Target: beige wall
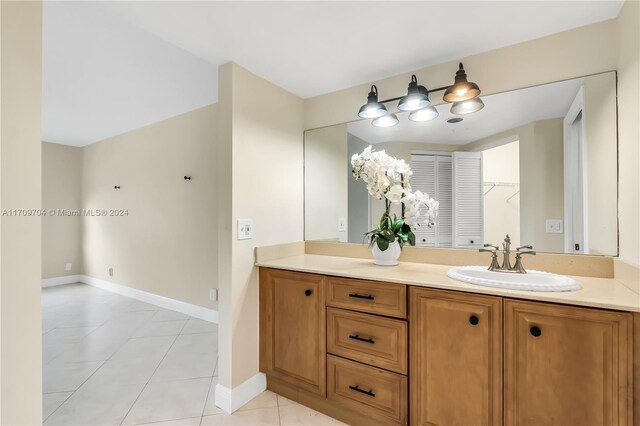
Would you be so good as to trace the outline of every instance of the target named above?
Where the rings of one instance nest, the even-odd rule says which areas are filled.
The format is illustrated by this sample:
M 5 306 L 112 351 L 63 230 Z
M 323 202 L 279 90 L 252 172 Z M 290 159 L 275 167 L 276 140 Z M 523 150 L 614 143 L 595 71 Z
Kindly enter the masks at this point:
M 519 153 L 519 142 L 514 142 L 486 150 L 482 152 L 483 158 L 484 203 L 484 242 L 496 245 L 502 242 L 506 234 L 510 235 L 513 246 L 520 246 L 520 189 L 519 185 L 511 186 L 487 186 L 486 182 L 518 184 L 520 180 Z
M 227 63 L 220 68 L 219 79 L 220 107 L 225 120 L 219 132 L 220 151 L 232 166 L 221 171 L 224 178 L 231 177 L 231 192 L 224 195 L 224 203 L 231 201 L 231 213 L 222 205 L 225 222 L 220 225 L 230 231 L 231 241 L 225 241 L 231 254 L 230 263 L 227 254 L 220 258 L 220 275 L 229 279 L 220 280 L 220 325 L 219 346 L 231 348 L 219 354 L 220 385 L 227 387 L 236 387 L 257 373 L 259 357 L 258 318 L 258 275 L 254 263 L 254 247 L 299 241 L 303 239 L 303 105 L 301 99 L 254 75 L 234 63 Z M 236 222 L 238 218 L 253 218 L 253 240 L 236 240 Z
M 204 307 L 215 308 L 217 304 L 209 301 L 209 289 L 217 287 L 217 183 L 215 173 L 216 105 L 212 105 L 84 147 L 82 167 L 82 196 L 84 209 L 126 209 L 129 215 L 116 217 L 84 217 L 82 242 L 84 273 L 89 276 Z M 115 274 L 109 278 L 107 269 L 112 266 Z M 183 180 L 185 175 L 192 176 L 192 181 Z M 121 186 L 120 190 L 113 190 L 115 185 Z
M 547 234 L 545 228 L 545 219 L 564 219 L 563 156 L 563 119 L 557 118 L 534 122 L 481 139 L 464 146 L 462 150 L 479 151 L 494 145 L 497 141 L 519 141 L 520 198 L 520 240 L 522 244 L 533 245 L 538 252 L 564 253 L 564 234 Z
M 621 258 L 636 265 L 640 265 L 640 190 L 640 142 L 640 86 L 639 82 L 640 68 L 640 4 L 636 1 L 626 1 L 618 17 L 616 24 L 616 49 L 610 49 L 616 53 L 616 64 L 618 71 L 618 109 L 619 187 L 619 253 Z
M 42 207 L 48 211 L 52 209 L 82 210 L 81 184 L 82 148 L 50 143 L 42 143 Z M 80 216 L 47 215 L 42 218 L 42 278 L 48 278 L 79 274 L 83 273 L 81 250 L 81 239 L 82 221 Z M 72 268 L 69 272 L 65 270 L 65 263 L 72 263 Z
M 616 99 L 616 77 L 613 72 L 586 77 L 583 82 L 584 94 L 583 118 L 586 128 L 585 144 L 584 148 L 586 176 L 585 183 L 587 190 L 586 209 L 588 213 L 586 226 L 588 235 L 589 254 L 599 254 L 616 255 L 618 251 L 618 220 L 617 201 L 618 195 L 612 183 L 617 182 L 618 165 Z
M 347 231 L 338 231 L 338 222 L 340 218 L 347 220 L 348 211 L 347 204 L 347 197 L 348 179 L 354 179 L 348 172 L 347 143 L 347 124 L 341 124 L 309 131 L 305 135 L 305 147 L 304 151 L 305 161 L 304 173 L 305 177 L 305 192 L 308 196 L 305 199 L 305 240 L 312 240 L 347 241 Z
M 0 224 L 0 425 L 34 425 L 42 422 L 41 314 L 40 309 L 41 269 L 41 217 L 8 216 L 2 215 Z M 41 149 L 42 5 L 40 1 L 24 2 L 4 2 L 0 2 L 0 100 L 0 209 L 39 209 L 41 205 Z

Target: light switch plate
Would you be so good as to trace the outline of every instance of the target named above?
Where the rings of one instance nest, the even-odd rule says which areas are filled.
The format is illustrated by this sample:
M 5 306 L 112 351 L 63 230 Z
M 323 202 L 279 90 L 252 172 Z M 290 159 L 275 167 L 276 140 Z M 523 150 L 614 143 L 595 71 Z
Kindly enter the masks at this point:
M 65 266 L 65 271 L 71 271 L 72 267 L 72 263 L 66 263 Z
M 238 219 L 237 224 L 237 239 L 240 240 L 251 239 L 253 234 L 253 223 L 252 219 Z
M 209 297 L 210 301 L 217 301 L 218 299 L 218 290 L 216 289 L 210 289 L 210 292 Z
M 545 222 L 545 227 L 546 233 L 563 233 L 563 220 L 559 219 L 547 219 Z
M 338 230 L 339 232 L 343 232 L 346 231 L 347 227 L 347 222 L 346 218 L 339 218 L 338 221 Z

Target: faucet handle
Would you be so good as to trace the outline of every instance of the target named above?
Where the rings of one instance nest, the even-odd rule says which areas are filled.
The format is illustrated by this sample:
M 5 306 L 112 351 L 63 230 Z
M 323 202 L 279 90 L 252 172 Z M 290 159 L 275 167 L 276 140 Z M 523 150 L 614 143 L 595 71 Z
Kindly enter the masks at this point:
M 523 249 L 531 250 L 534 248 L 530 245 L 525 245 L 520 247 L 519 247 L 516 249 L 518 252 L 522 250 Z
M 517 255 L 515 256 L 519 258 L 521 255 L 526 255 L 524 254 L 531 255 L 536 255 L 537 253 L 535 251 L 531 250 L 527 251 L 518 251 Z
M 490 244 L 484 244 L 484 247 L 491 247 L 495 250 L 498 250 L 499 248 L 499 246 Z M 490 251 L 492 250 L 487 250 Z
M 482 248 L 477 251 L 482 252 L 488 252 L 494 254 L 496 254 L 497 247 L 496 249 L 490 249 Z

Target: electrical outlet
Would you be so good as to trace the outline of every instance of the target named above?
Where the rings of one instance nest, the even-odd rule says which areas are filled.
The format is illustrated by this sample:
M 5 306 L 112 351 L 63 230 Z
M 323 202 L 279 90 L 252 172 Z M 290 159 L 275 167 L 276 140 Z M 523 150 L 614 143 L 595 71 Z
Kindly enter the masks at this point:
M 113 276 L 113 267 L 109 267 L 108 270 L 108 276 L 111 277 Z
M 66 263 L 65 266 L 65 271 L 71 271 L 72 269 L 72 263 Z
M 218 299 L 218 290 L 216 289 L 210 289 L 210 292 L 209 297 L 210 301 L 217 301 Z
M 546 233 L 563 233 L 563 221 L 560 219 L 547 219 L 545 222 L 545 229 Z
M 237 239 L 240 240 L 251 239 L 253 232 L 253 223 L 252 219 L 238 219 L 237 224 Z
M 347 227 L 347 222 L 346 218 L 339 218 L 338 221 L 338 230 L 339 232 L 343 232 L 346 231 Z

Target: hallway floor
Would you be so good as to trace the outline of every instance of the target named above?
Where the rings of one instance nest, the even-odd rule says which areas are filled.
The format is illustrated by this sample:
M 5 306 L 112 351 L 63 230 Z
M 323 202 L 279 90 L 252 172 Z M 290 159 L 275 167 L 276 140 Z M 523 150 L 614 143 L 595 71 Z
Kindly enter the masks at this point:
M 215 406 L 215 387 L 217 383 L 217 325 L 83 284 L 72 284 L 42 289 L 43 343 L 43 422 L 47 425 L 127 425 L 150 424 L 179 425 L 333 425 L 342 423 L 267 390 L 232 415 L 227 415 Z

